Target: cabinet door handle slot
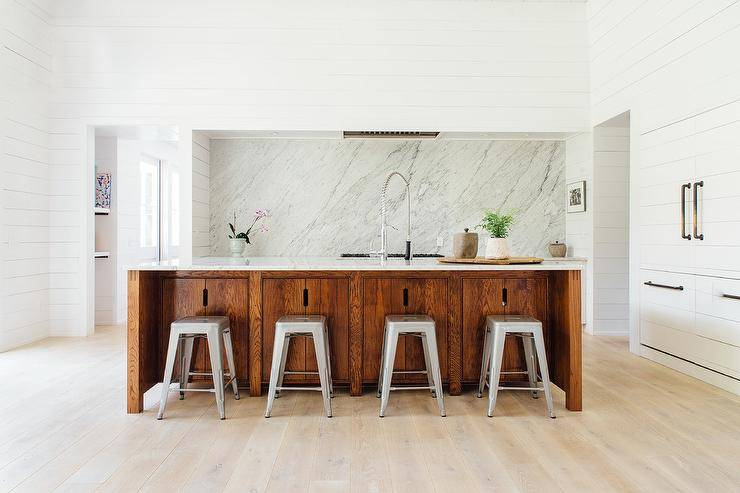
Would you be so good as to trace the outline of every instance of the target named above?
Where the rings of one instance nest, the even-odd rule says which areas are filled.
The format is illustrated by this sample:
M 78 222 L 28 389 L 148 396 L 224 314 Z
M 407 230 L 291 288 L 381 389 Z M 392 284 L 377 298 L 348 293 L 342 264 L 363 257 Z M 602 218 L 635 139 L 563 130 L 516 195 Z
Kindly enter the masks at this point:
M 693 197 L 693 237 L 700 240 L 704 240 L 704 234 L 698 234 L 698 188 L 704 186 L 703 181 L 699 181 L 694 183 Z
M 648 282 L 644 282 L 644 285 L 661 288 L 676 290 L 684 290 L 684 286 L 674 286 L 662 284 L 654 283 L 651 281 L 646 281 Z
M 208 292 L 207 288 L 204 288 L 203 291 L 202 295 L 203 297 L 203 301 L 202 303 L 204 307 L 207 307 L 208 305 Z
M 304 288 L 303 293 L 303 307 L 308 306 L 308 289 L 306 288 Z
M 722 294 L 722 297 L 735 300 L 740 300 L 740 295 L 724 294 Z
M 686 190 L 691 188 L 691 183 L 686 183 L 681 186 L 680 215 L 681 231 L 681 237 L 687 240 L 691 240 L 691 234 L 686 234 Z
M 508 292 L 507 288 L 503 288 L 502 291 L 502 305 L 505 306 L 507 305 L 508 301 Z
M 408 288 L 404 288 L 403 291 L 403 304 L 406 308 L 408 305 L 409 299 L 408 292 Z

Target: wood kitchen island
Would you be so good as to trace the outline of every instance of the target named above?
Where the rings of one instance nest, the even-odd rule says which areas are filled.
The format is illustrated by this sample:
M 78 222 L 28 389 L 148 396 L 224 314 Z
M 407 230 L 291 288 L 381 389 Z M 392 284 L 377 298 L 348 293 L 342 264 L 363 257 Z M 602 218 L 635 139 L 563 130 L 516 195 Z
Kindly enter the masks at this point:
M 432 259 L 390 260 L 383 264 L 377 259 L 295 258 L 258 257 L 249 259 L 210 258 L 197 260 L 186 266 L 164 263 L 148 264 L 131 268 L 128 273 L 128 307 L 127 406 L 129 414 L 143 411 L 144 393 L 162 380 L 170 323 L 181 317 L 197 315 L 227 315 L 230 319 L 239 384 L 258 397 L 269 380 L 275 322 L 280 316 L 294 314 L 322 314 L 328 318 L 334 385 L 348 387 L 351 395 L 358 395 L 377 384 L 385 314 L 424 313 L 435 319 L 442 378 L 451 395 L 459 395 L 466 385 L 477 384 L 480 370 L 485 316 L 496 314 L 527 314 L 542 321 L 552 382 L 566 392 L 566 409 L 581 411 L 581 272 L 585 264 L 577 259 L 547 260 L 541 264 L 517 265 L 441 264 Z M 423 370 L 423 351 L 418 338 L 399 340 L 395 370 Z M 316 371 L 316 361 L 312 345 L 297 339 L 291 343 L 286 370 Z M 523 350 L 513 339 L 506 344 L 504 370 L 524 370 Z M 192 371 L 203 372 L 210 369 L 206 347 L 195 347 Z M 316 376 L 286 374 L 286 384 L 315 384 Z M 425 374 L 394 375 L 394 382 L 413 383 L 426 380 Z

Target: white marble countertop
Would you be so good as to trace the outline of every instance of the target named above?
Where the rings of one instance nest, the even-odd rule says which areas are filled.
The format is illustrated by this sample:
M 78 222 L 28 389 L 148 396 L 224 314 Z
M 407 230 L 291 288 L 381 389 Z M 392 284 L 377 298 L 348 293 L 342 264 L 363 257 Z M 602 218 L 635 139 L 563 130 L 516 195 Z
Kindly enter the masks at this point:
M 176 260 L 140 264 L 128 267 L 128 270 L 173 271 L 179 270 L 204 271 L 307 270 L 330 271 L 396 271 L 400 270 L 421 271 L 437 270 L 442 271 L 467 270 L 582 270 L 585 266 L 586 258 L 545 258 L 544 262 L 539 264 L 498 265 L 440 263 L 434 258 L 418 258 L 408 262 L 403 259 L 390 259 L 383 264 L 378 258 L 301 257 L 259 257 L 241 258 L 219 257 L 194 258 L 192 263 L 184 264 Z

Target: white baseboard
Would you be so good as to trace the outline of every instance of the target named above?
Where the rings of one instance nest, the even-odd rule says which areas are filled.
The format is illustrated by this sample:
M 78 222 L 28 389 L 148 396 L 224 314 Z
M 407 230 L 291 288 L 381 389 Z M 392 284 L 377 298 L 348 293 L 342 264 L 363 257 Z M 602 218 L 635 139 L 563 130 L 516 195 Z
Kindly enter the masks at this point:
M 650 360 L 685 374 L 740 396 L 740 381 L 681 359 L 645 346 L 640 344 L 640 355 Z

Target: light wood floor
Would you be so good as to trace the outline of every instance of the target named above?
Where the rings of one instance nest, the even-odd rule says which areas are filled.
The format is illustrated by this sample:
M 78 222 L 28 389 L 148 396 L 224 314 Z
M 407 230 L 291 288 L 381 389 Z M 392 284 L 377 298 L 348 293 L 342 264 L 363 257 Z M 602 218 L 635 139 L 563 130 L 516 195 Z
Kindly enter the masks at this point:
M 3 392 L 0 402 L 0 491 L 265 491 L 387 491 L 412 492 L 539 491 L 740 491 L 740 398 L 628 353 L 624 339 L 584 337 L 584 413 L 566 412 L 561 391 L 555 390 L 557 420 L 546 418 L 544 400 L 533 400 L 521 392 L 502 392 L 494 419 L 485 417 L 485 403 L 470 394 L 447 398 L 447 418 L 438 418 L 435 403 L 425 392 L 393 392 L 386 418 L 377 418 L 379 401 L 370 393 L 358 399 L 341 392 L 334 400 L 334 419 L 323 418 L 320 396 L 313 392 L 289 393 L 277 401 L 271 420 L 262 418 L 266 399 L 244 397 L 239 401 L 227 400 L 227 420 L 219 421 L 211 395 L 191 393 L 182 403 L 173 395 L 164 421 L 156 421 L 157 395 L 150 395 L 143 415 L 125 415 L 125 335 L 122 327 L 110 327 L 87 339 L 49 339 L 0 355 L 0 380 Z

